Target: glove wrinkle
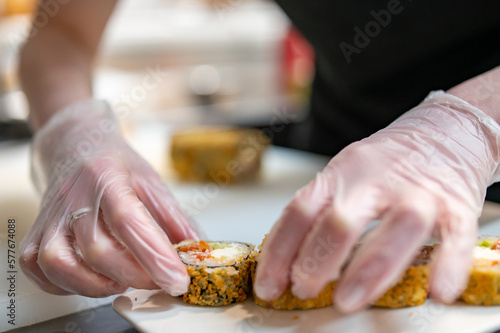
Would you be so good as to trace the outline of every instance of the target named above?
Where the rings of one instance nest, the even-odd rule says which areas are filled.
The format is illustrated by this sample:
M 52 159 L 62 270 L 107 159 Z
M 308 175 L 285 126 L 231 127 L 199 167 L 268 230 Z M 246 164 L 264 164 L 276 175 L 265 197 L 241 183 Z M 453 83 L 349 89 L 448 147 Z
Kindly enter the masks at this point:
M 32 146 L 32 177 L 37 187 L 43 194 L 40 213 L 21 244 L 21 267 L 30 280 L 46 291 L 58 294 L 74 293 L 92 297 L 100 297 L 123 292 L 128 287 L 155 289 L 160 287 L 171 293 L 185 292 L 189 284 L 189 278 L 166 233 L 176 236 L 176 241 L 197 237 L 197 233 L 170 195 L 158 174 L 122 139 L 115 116 L 107 103 L 92 99 L 78 103 L 58 112 L 35 134 Z M 140 198 L 141 187 L 147 189 L 147 198 Z
M 387 127 L 362 140 L 349 145 L 334 157 L 320 175 L 296 195 L 267 238 L 260 259 L 256 277 L 256 293 L 262 299 L 269 300 L 276 296 L 274 290 L 283 291 L 287 281 L 281 281 L 280 276 L 292 274 L 292 292 L 299 298 L 315 297 L 328 282 L 337 278 L 354 245 L 370 221 L 382 220 L 370 233 L 338 282 L 335 303 L 342 312 L 358 311 L 377 299 L 400 275 L 420 245 L 433 233 L 439 235 L 442 245 L 432 264 L 431 294 L 438 301 L 449 302 L 459 295 L 465 284 L 477 231 L 477 219 L 481 212 L 487 186 L 499 179 L 500 139 L 500 126 L 484 112 L 455 96 L 439 91 L 431 92 L 423 102 L 397 119 Z M 287 212 L 304 204 L 311 213 L 305 218 L 308 228 L 296 228 L 303 223 Z M 329 255 L 317 255 L 328 235 L 336 247 Z M 277 247 L 292 241 L 294 246 L 285 246 L 286 252 L 276 255 Z M 319 183 L 324 190 L 314 192 L 314 199 L 307 195 Z M 295 230 L 284 230 L 285 226 L 293 226 Z M 273 271 L 278 259 L 279 270 Z M 321 206 L 321 214 L 314 215 Z

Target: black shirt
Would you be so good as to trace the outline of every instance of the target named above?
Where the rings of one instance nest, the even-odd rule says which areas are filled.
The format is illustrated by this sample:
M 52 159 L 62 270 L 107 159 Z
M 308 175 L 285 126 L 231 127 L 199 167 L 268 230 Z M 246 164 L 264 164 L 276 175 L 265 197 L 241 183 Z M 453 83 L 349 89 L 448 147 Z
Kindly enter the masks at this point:
M 388 1 L 348 0 L 343 1 L 327 0 L 277 0 L 294 24 L 310 42 L 315 50 L 316 70 L 311 99 L 308 132 L 304 137 L 307 149 L 319 153 L 333 155 L 350 143 L 361 139 L 386 126 L 400 115 L 419 103 L 432 90 L 441 89 L 445 90 L 500 64 L 500 0 L 459 1 L 455 0 L 392 0 Z

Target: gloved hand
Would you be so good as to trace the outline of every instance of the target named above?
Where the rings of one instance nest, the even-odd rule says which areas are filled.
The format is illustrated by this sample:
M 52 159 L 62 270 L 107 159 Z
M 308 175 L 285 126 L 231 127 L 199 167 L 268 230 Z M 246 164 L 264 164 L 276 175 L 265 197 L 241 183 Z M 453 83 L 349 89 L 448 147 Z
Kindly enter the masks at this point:
M 298 192 L 271 231 L 264 244 L 257 271 L 255 290 L 258 296 L 266 300 L 274 299 L 283 292 L 288 282 L 292 281 L 292 293 L 301 298 L 315 297 L 329 281 L 339 278 L 339 273 L 351 250 L 370 221 L 381 219 L 380 223 L 368 235 L 339 280 L 334 298 L 337 307 L 344 312 L 356 311 L 375 301 L 398 279 L 415 256 L 418 249 L 431 234 L 440 237 L 442 245 L 431 265 L 430 294 L 439 301 L 452 302 L 466 285 L 472 257 L 472 250 L 477 238 L 477 219 L 480 214 L 487 186 L 498 180 L 500 126 L 490 117 L 472 105 L 452 95 L 441 92 L 433 92 L 418 106 L 403 115 L 386 128 L 365 139 L 350 145 L 340 152 L 314 180 Z
M 113 114 L 108 105 L 104 101 L 88 100 L 69 107 L 54 115 L 35 135 L 32 150 L 32 176 L 38 188 L 44 192 L 39 215 L 21 244 L 21 266 L 25 274 L 45 291 L 55 294 L 79 294 L 92 297 L 100 297 L 123 292 L 129 287 L 152 289 L 161 287 L 174 296 L 186 292 L 190 279 L 171 244 L 187 238 L 197 238 L 197 233 L 177 204 L 156 172 L 135 152 L 127 145 L 121 136 Z

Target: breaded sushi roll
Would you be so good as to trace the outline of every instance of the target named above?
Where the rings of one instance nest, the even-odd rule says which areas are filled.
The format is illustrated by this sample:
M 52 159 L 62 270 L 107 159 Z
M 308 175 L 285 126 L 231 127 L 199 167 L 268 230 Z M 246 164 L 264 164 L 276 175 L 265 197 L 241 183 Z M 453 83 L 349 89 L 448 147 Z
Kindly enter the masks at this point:
M 473 262 L 468 286 L 461 296 L 461 299 L 468 304 L 479 305 L 500 305 L 500 238 L 496 237 L 481 237 L 478 241 L 477 245 L 474 250 L 473 257 Z
M 259 173 L 263 154 L 270 142 L 269 138 L 261 131 L 256 129 L 222 128 L 201 127 L 179 131 L 173 135 L 170 147 L 170 154 L 172 166 L 180 180 L 188 181 L 211 182 L 222 183 L 226 185 L 256 179 Z
M 291 293 L 291 285 L 289 284 L 283 294 L 274 300 L 266 301 L 260 298 L 253 291 L 253 299 L 256 304 L 263 307 L 281 310 L 304 310 L 320 308 L 329 306 L 333 304 L 333 298 L 334 282 L 331 282 L 321 291 L 317 297 L 302 300 Z M 256 259 L 253 263 L 252 270 L 252 281 L 255 281 L 255 275 L 258 258 L 260 254 L 256 254 Z
M 183 301 L 192 304 L 207 306 L 221 306 L 245 300 L 250 290 L 250 271 L 252 263 L 254 259 L 254 249 L 253 245 L 238 242 L 222 241 L 202 241 L 188 240 L 175 245 L 178 255 L 185 265 L 191 280 L 188 292 L 181 296 Z
M 427 298 L 429 287 L 429 267 L 433 246 L 423 246 L 419 253 L 405 273 L 396 284 L 385 293 L 373 306 L 396 308 L 403 307 L 416 306 L 425 302 Z M 253 295 L 255 303 L 263 307 L 286 310 L 302 310 L 326 307 L 333 304 L 333 297 L 335 289 L 336 281 L 332 281 L 319 294 L 317 297 L 304 300 L 298 298 L 291 293 L 291 286 L 289 285 L 283 294 L 275 300 L 269 301 L 265 301 L 259 298 L 254 291 Z M 258 262 L 258 255 L 256 255 L 256 259 L 252 269 L 252 280 L 255 276 L 256 266 Z M 353 253 L 360 247 L 356 246 Z
M 421 250 L 410 266 L 396 284 L 387 291 L 378 301 L 373 304 L 374 306 L 395 308 L 417 306 L 423 304 L 427 298 L 429 290 L 429 270 L 431 257 L 434 247 L 432 246 L 423 246 Z

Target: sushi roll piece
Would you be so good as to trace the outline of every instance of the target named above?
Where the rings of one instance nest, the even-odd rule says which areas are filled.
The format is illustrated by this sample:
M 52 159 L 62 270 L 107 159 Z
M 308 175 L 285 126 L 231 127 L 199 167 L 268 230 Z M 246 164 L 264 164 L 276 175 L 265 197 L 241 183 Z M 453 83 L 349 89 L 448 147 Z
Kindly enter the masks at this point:
M 496 237 L 480 237 L 474 251 L 471 273 L 467 288 L 461 295 L 461 300 L 469 304 L 476 305 L 500 305 L 500 238 Z
M 429 273 L 431 256 L 435 246 L 423 246 L 417 256 L 396 284 L 389 289 L 378 301 L 373 304 L 374 306 L 381 307 L 397 308 L 417 306 L 423 304 L 427 298 L 429 290 Z
M 429 289 L 429 267 L 431 256 L 434 246 L 423 246 L 411 265 L 397 283 L 386 292 L 373 306 L 395 308 L 415 306 L 422 304 L 426 301 Z M 291 285 L 288 286 L 283 294 L 275 300 L 265 301 L 259 298 L 254 291 L 253 296 L 256 304 L 267 308 L 286 310 L 305 310 L 326 307 L 333 304 L 333 298 L 335 290 L 336 280 L 328 284 L 319 294 L 317 297 L 303 300 L 298 298 L 291 293 Z M 254 279 L 259 254 L 257 254 L 252 269 L 252 279 Z M 358 244 L 353 251 L 352 256 L 359 247 Z
M 204 306 L 221 306 L 245 300 L 250 291 L 250 271 L 254 257 L 254 249 L 253 245 L 239 242 L 225 241 L 202 241 L 188 240 L 174 245 L 180 258 L 185 265 L 191 280 L 189 287 L 188 292 L 180 296 L 184 302 Z
M 333 304 L 333 294 L 335 282 L 330 282 L 316 297 L 303 300 L 296 297 L 291 291 L 291 285 L 289 284 L 283 294 L 274 300 L 266 301 L 260 298 L 253 292 L 253 298 L 255 303 L 260 306 L 267 308 L 281 310 L 306 310 L 326 307 Z M 251 273 L 252 281 L 255 281 L 255 273 L 260 253 L 256 253 L 252 266 Z
M 170 154 L 172 165 L 179 179 L 185 181 L 214 182 L 226 185 L 255 179 L 259 174 L 263 154 L 270 142 L 265 133 L 257 129 L 219 128 L 202 127 L 179 131 L 172 136 L 170 148 Z

